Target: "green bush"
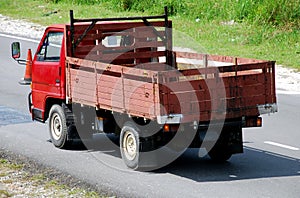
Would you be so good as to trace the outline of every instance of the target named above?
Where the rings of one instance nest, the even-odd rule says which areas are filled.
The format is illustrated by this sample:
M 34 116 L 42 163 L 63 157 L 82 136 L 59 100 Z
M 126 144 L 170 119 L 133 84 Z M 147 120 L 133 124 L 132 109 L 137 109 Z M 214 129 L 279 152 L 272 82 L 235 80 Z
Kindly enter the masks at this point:
M 46 0 L 47 2 L 58 3 L 62 2 L 66 2 L 74 4 L 83 5 L 92 5 L 98 3 L 102 2 L 100 1 L 102 0 Z
M 244 21 L 257 23 L 261 24 L 282 25 L 290 24 L 299 27 L 300 25 L 300 0 L 216 0 L 214 1 L 208 0 L 133 0 L 71 0 L 72 4 L 85 5 L 89 5 L 102 4 L 102 6 L 106 6 L 110 9 L 113 9 L 117 11 L 134 11 L 143 12 L 151 14 L 159 14 L 163 13 L 163 7 L 168 5 L 169 15 L 173 16 L 177 15 L 191 19 L 210 20 L 233 20 L 237 22 L 242 22 Z M 46 1 L 55 3 L 66 2 L 70 3 L 70 0 L 44 0 Z

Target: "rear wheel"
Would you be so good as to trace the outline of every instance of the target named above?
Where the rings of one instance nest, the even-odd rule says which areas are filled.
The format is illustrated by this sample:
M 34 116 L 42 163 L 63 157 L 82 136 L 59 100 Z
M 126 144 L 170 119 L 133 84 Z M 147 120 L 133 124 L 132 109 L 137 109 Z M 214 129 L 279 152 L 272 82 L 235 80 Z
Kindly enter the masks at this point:
M 214 145 L 216 146 L 212 148 L 208 153 L 208 154 L 213 161 L 218 162 L 225 162 L 231 158 L 232 154 L 229 150 L 229 149 L 224 146 L 216 145 Z
M 214 161 L 217 162 L 226 162 L 232 155 L 232 150 L 229 145 L 230 145 L 233 143 L 231 139 L 230 141 L 230 135 L 229 135 L 231 132 L 227 130 L 223 130 L 218 140 L 214 146 L 208 153 L 209 157 Z
M 133 127 L 127 124 L 128 125 L 124 124 L 126 125 L 122 128 L 120 138 L 120 149 L 122 157 L 123 160 L 127 167 L 131 168 L 132 169 L 136 169 L 138 168 L 139 158 L 139 148 L 140 146 L 139 135 L 136 129 Z
M 55 147 L 61 148 L 65 148 L 69 146 L 71 142 L 67 139 L 68 132 L 68 128 L 66 122 L 66 117 L 64 112 L 61 106 L 57 105 L 53 105 L 51 109 L 50 108 L 49 119 L 49 129 L 51 140 Z

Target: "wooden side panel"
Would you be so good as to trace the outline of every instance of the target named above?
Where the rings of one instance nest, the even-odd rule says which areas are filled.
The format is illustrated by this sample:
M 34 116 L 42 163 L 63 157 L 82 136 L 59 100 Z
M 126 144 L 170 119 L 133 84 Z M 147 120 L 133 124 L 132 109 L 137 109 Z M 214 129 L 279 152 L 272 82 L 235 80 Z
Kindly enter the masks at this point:
M 114 70 L 114 73 L 97 69 L 97 64 L 94 64 L 94 71 L 91 65 L 84 67 L 81 63 L 90 63 L 86 61 L 80 61 L 81 67 L 73 65 L 73 68 L 69 68 L 70 84 L 70 92 L 69 96 L 73 102 L 81 103 L 87 105 L 96 106 L 99 108 L 110 110 L 123 113 L 127 113 L 133 116 L 146 117 L 144 118 L 152 119 L 156 118 L 160 112 L 159 88 L 156 82 L 149 78 L 149 74 L 142 71 L 121 69 L 119 73 L 117 68 L 107 68 Z M 147 71 L 151 74 L 155 74 L 152 71 Z

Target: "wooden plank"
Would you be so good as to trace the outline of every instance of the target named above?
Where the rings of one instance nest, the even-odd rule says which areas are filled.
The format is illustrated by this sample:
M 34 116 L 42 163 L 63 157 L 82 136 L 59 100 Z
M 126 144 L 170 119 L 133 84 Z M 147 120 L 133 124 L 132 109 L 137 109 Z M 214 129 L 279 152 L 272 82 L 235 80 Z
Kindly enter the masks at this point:
M 251 84 L 253 85 L 244 86 L 242 87 L 241 92 L 242 93 L 241 97 L 245 97 L 250 95 L 252 96 L 261 95 L 265 95 L 265 85 L 263 84 Z
M 166 79 L 182 76 L 204 76 L 206 74 L 214 74 L 219 73 L 218 68 L 214 67 L 210 67 L 206 68 L 192 69 L 187 70 L 183 70 L 179 72 L 176 70 L 167 71 L 163 72 L 160 73 L 162 78 L 166 81 L 169 81 Z
M 172 92 L 184 92 L 194 90 L 192 91 L 205 90 L 212 90 L 210 91 L 216 90 L 221 93 L 224 92 L 222 89 L 225 89 L 226 94 L 232 95 L 232 89 L 235 89 L 235 87 L 239 87 L 239 89 L 243 89 L 243 87 L 254 86 L 261 86 L 260 91 L 264 93 L 266 85 L 263 83 L 265 82 L 263 74 L 257 74 L 259 75 L 247 76 L 241 76 L 236 78 L 234 77 L 228 77 L 220 79 L 220 81 L 217 81 L 213 79 L 187 81 L 176 82 L 166 83 L 162 83 L 167 87 L 168 87 L 175 90 Z M 256 88 L 251 87 L 254 89 Z M 238 91 L 240 90 L 235 90 Z
M 157 98 L 156 97 L 149 93 L 142 94 L 134 92 L 126 92 L 124 93 L 125 101 L 129 101 L 134 100 L 139 102 L 137 103 L 143 103 L 141 104 L 145 103 L 143 104 L 149 103 L 154 104 Z
M 86 90 L 85 88 L 79 87 L 74 88 L 74 86 L 71 90 L 73 98 L 74 97 L 82 95 L 88 96 L 94 98 L 92 101 L 96 101 L 96 90 Z
M 102 92 L 105 93 L 114 94 L 120 96 L 124 95 L 123 94 L 123 92 L 122 85 L 114 87 L 97 86 L 99 87 L 97 89 L 100 95 Z
M 82 66 L 82 68 L 86 67 L 87 68 L 94 69 L 96 65 L 96 67 L 100 74 L 104 72 L 102 71 L 109 71 L 118 73 L 122 73 L 122 70 L 124 74 L 125 74 L 143 77 L 150 77 L 157 76 L 158 74 L 158 72 L 145 69 L 135 68 L 123 67 L 125 66 L 111 64 L 99 62 L 97 62 L 89 60 L 77 58 L 67 57 L 67 63 L 74 65 L 78 65 Z M 154 66 L 159 67 L 164 64 L 157 63 L 153 63 Z
M 76 39 L 78 38 L 85 32 L 89 25 L 90 24 L 75 24 L 74 29 L 74 35 L 78 36 L 73 38 L 77 38 Z M 90 30 L 89 33 L 94 34 L 98 33 L 97 32 L 97 30 L 98 29 L 94 28 Z M 67 29 L 70 30 L 70 25 L 67 25 Z
M 69 64 L 78 65 L 84 68 L 84 67 L 92 69 L 95 69 L 95 65 L 97 69 L 97 70 L 108 71 L 120 73 L 122 72 L 123 66 L 118 65 L 114 65 L 106 63 L 97 62 L 89 60 L 77 58 L 67 57 L 67 61 Z
M 76 77 L 85 78 L 85 80 L 87 79 L 91 79 L 95 81 L 95 73 L 82 70 L 79 68 L 80 69 L 75 69 L 71 68 L 70 70 L 72 79 L 75 79 Z M 84 68 L 83 66 L 82 68 Z
M 188 81 L 176 82 L 162 83 L 161 85 L 166 87 L 170 92 L 178 93 L 183 92 L 188 92 L 192 91 L 192 92 L 196 91 L 205 90 L 207 89 L 207 86 L 204 80 L 199 80 L 197 81 Z
M 137 114 L 142 117 L 148 115 L 152 116 L 156 116 L 156 110 L 154 106 L 153 106 L 151 102 L 151 105 L 150 105 L 147 104 L 143 105 L 140 103 L 135 104 L 136 101 L 132 101 L 134 102 L 128 104 L 127 106 L 126 104 L 126 111 L 130 114 L 134 113 Z
M 222 78 L 222 79 L 226 88 L 227 87 L 234 85 L 242 86 L 246 85 L 250 85 L 258 83 L 265 83 L 265 75 L 262 73 L 259 73 L 255 74 L 249 75 L 234 77 L 235 76 L 227 77 Z
M 197 114 L 201 114 L 202 112 L 211 111 L 212 109 L 211 110 L 212 104 L 211 106 L 211 101 L 203 101 L 195 102 L 191 103 L 187 101 L 179 102 L 180 101 L 175 102 L 173 101 L 167 104 L 169 105 L 164 107 L 166 108 L 168 114 L 176 113 L 177 114 L 183 114 L 183 115 L 196 113 Z
M 203 60 L 203 58 L 205 54 L 194 53 L 186 52 L 175 52 L 177 58 L 186 58 L 190 59 Z M 208 60 L 222 62 L 230 63 L 234 63 L 234 61 L 236 57 L 229 56 L 215 55 L 208 55 Z M 268 61 L 262 60 L 252 59 L 246 58 L 242 58 L 238 57 L 237 60 L 237 64 L 242 64 L 257 63 L 261 63 L 266 62 Z
M 87 68 L 94 69 L 96 65 L 96 67 L 99 72 L 97 73 L 101 74 L 101 71 L 109 71 L 118 73 L 122 73 L 122 70 L 124 74 L 125 74 L 143 77 L 147 78 L 145 77 L 151 78 L 158 75 L 158 73 L 156 70 L 152 70 L 141 68 L 132 68 L 126 67 L 119 65 L 109 64 L 107 63 L 97 62 L 89 60 L 77 58 L 67 57 L 67 63 L 74 65 L 78 65 L 82 67 L 83 68 Z M 141 67 L 152 67 L 156 68 L 163 67 L 166 65 L 159 63 L 150 63 L 152 64 L 146 63 L 148 64 L 142 64 Z
M 267 62 L 263 62 L 261 63 L 256 63 L 248 64 L 238 65 L 237 67 L 235 66 L 230 66 L 218 67 L 218 68 L 221 73 L 228 72 L 240 71 L 253 70 L 262 69 L 266 67 L 267 66 Z
M 92 96 L 84 94 L 79 92 L 79 93 L 75 91 L 72 93 L 72 99 L 81 100 L 83 100 L 93 104 L 96 104 L 96 96 L 94 95 Z
M 93 53 L 97 50 L 99 50 L 99 51 L 105 48 L 101 45 L 97 45 L 93 44 L 91 45 L 78 46 L 75 51 L 78 54 L 86 54 Z
M 90 77 L 78 75 L 71 75 L 71 79 L 70 80 L 72 81 L 72 85 L 74 82 L 75 84 L 79 84 L 84 83 L 92 85 L 96 85 L 96 82 L 95 75 L 96 74 L 90 76 Z
M 153 95 L 153 92 L 142 90 L 144 89 L 137 89 L 135 90 L 128 90 L 130 91 L 126 90 L 125 89 L 124 94 L 126 98 L 134 98 L 138 99 L 142 101 L 150 101 L 154 102 L 155 99 L 157 101 L 158 99 L 156 95 Z
M 100 43 L 97 46 L 95 41 L 90 41 L 88 42 L 82 43 L 75 49 L 76 54 L 98 54 L 96 53 L 100 54 L 100 58 L 102 54 L 109 54 L 120 53 L 125 53 L 131 51 L 135 49 L 144 48 L 156 48 L 165 46 L 165 45 L 162 41 L 158 41 L 138 42 L 134 42 L 132 45 L 128 46 L 122 46 L 106 47 Z
M 120 93 L 118 92 L 122 93 L 123 91 L 122 85 L 121 84 L 119 85 L 114 85 L 116 86 L 109 84 L 111 83 L 105 82 L 107 83 L 103 84 L 105 83 L 103 83 L 99 85 L 98 86 L 97 88 L 99 93 L 103 92 L 104 93 Z M 110 86 L 108 87 L 109 86 L 105 86 L 105 84 L 106 84 Z
M 186 101 L 190 102 L 199 101 L 210 100 L 210 96 L 208 92 L 206 91 L 187 91 L 185 92 L 173 92 L 169 94 L 168 99 L 170 101 L 177 101 L 177 100 L 182 102 Z
M 123 89 L 122 83 L 122 78 L 118 77 L 116 77 L 108 75 L 102 75 L 98 74 L 97 83 L 98 89 L 101 90 L 103 88 L 119 89 Z
M 145 52 L 129 52 L 121 53 L 107 54 L 97 55 L 89 54 L 89 59 L 91 60 L 100 61 L 111 62 L 117 60 L 135 59 L 148 58 L 152 58 L 165 56 L 165 51 L 149 51 Z M 79 55 L 80 58 L 82 58 L 82 55 Z
M 134 109 L 136 108 L 134 107 L 145 108 L 150 108 L 150 107 L 152 108 L 156 105 L 151 101 L 142 101 L 138 99 L 132 98 L 125 98 L 125 107 L 127 110 Z
M 153 87 L 143 86 L 144 87 L 133 86 L 125 85 L 124 88 L 124 92 L 128 92 L 129 93 L 134 92 L 140 94 L 152 93 L 149 95 L 153 95 L 153 93 L 155 94 L 159 94 L 159 90 L 157 85 L 154 86 L 156 86 L 153 90 Z
M 99 107 L 104 106 L 109 109 L 116 109 L 123 110 L 119 112 L 124 112 L 124 110 L 123 103 L 121 102 L 115 101 L 110 99 L 102 98 L 98 98 L 98 100 L 97 104 L 101 106 Z
M 255 106 L 260 105 L 266 104 L 265 95 L 264 94 L 260 95 L 252 96 L 250 95 L 247 97 L 244 96 L 242 99 L 242 103 L 241 107 Z
M 86 82 L 77 83 L 73 81 L 72 84 L 72 88 L 70 89 L 75 90 L 79 90 L 84 91 L 83 93 L 87 92 L 91 92 L 96 90 L 96 85 L 94 84 L 84 83 Z
M 99 100 L 103 99 L 110 100 L 114 102 L 118 102 L 123 103 L 123 98 L 122 93 L 114 92 L 112 93 L 98 92 L 98 98 Z
M 135 88 L 141 87 L 145 88 L 143 89 L 152 90 L 153 88 L 153 84 L 150 82 L 146 82 L 133 79 L 124 78 L 124 86 L 127 87 L 127 86 L 131 88 L 137 87 Z
M 102 39 L 103 35 L 101 32 L 97 32 L 97 30 L 92 31 L 88 32 L 86 36 L 82 39 L 85 41 L 88 41 L 93 40 L 93 41 L 97 40 Z M 84 32 L 85 31 L 77 31 L 75 30 L 74 36 L 75 38 L 79 38 Z

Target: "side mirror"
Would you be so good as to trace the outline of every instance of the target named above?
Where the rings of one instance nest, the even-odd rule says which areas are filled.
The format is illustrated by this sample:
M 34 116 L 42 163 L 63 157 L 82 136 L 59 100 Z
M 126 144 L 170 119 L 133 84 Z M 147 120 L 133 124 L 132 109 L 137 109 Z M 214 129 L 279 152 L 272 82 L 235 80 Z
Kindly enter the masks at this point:
M 20 43 L 18 42 L 14 42 L 11 44 L 12 58 L 16 59 L 20 58 L 21 54 L 20 49 Z

